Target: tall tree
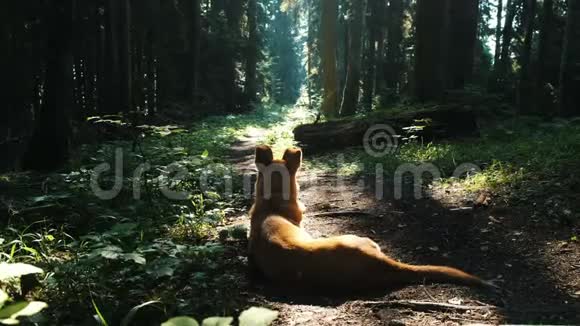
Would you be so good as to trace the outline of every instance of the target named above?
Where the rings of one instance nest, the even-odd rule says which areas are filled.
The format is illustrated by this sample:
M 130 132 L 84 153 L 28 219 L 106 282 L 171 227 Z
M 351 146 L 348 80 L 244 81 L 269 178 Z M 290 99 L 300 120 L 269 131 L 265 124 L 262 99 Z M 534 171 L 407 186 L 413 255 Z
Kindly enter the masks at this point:
M 386 82 L 384 72 L 385 74 L 386 52 L 386 44 L 387 22 L 393 19 L 390 17 L 391 11 L 387 9 L 387 1 L 383 0 L 372 1 L 366 5 L 377 14 L 372 14 L 367 24 L 373 24 L 376 35 L 376 55 L 374 77 L 374 89 L 373 93 L 378 93 L 383 92 Z M 388 17 L 387 20 L 381 17 L 384 13 Z
M 541 18 L 540 35 L 538 49 L 538 70 L 537 85 L 536 85 L 538 97 L 536 103 L 538 109 L 545 113 L 550 112 L 551 101 L 549 100 L 550 96 L 547 91 L 547 84 L 550 83 L 549 72 L 550 66 L 548 63 L 550 61 L 550 49 L 552 41 L 552 35 L 554 32 L 554 0 L 544 0 Z
M 339 5 L 338 35 L 337 52 L 337 63 L 338 85 L 338 90 L 344 90 L 345 83 L 347 78 L 347 74 L 349 55 L 349 39 L 350 35 L 349 30 L 350 26 L 348 22 L 348 18 L 349 14 L 348 11 L 350 7 L 350 1 L 343 1 Z M 339 91 L 338 96 L 338 100 L 339 106 L 342 101 L 342 95 L 344 94 Z
M 104 71 L 103 82 L 105 91 L 103 105 L 101 109 L 103 113 L 116 113 L 122 111 L 121 100 L 121 85 L 119 77 L 121 72 L 119 53 L 119 12 L 120 14 L 119 6 L 120 2 L 117 0 L 107 0 L 105 12 L 106 18 L 106 24 L 105 28 L 106 34 L 104 48 L 105 46 Z
M 331 118 L 338 116 L 338 90 L 337 67 L 337 59 L 336 55 L 337 45 L 337 30 L 338 8 L 338 0 L 326 0 L 321 2 L 321 41 L 320 39 L 321 48 L 320 52 L 321 56 L 321 62 L 323 78 L 323 101 L 321 111 L 326 117 Z
M 223 1 L 227 1 L 224 9 L 227 20 L 228 28 L 228 35 L 229 48 L 226 63 L 226 85 L 224 85 L 225 91 L 225 95 L 226 107 L 230 112 L 234 112 L 240 103 L 237 94 L 237 87 L 236 83 L 237 79 L 236 64 L 236 55 L 235 55 L 237 46 L 241 37 L 240 29 L 241 19 L 243 15 L 243 7 L 244 1 L 238 0 L 220 0 Z
M 474 53 L 477 37 L 478 22 L 479 14 L 479 0 L 450 0 L 449 33 L 449 37 L 448 41 L 449 47 L 447 55 L 448 61 L 448 81 L 447 86 L 451 89 L 463 89 L 466 83 L 471 82 L 473 70 L 474 58 Z
M 246 69 L 246 82 L 245 87 L 246 95 L 249 101 L 255 101 L 257 94 L 257 68 L 259 43 L 258 36 L 258 25 L 257 21 L 258 17 L 257 10 L 257 0 L 248 0 L 247 16 L 248 18 L 248 29 L 249 37 L 248 37 Z
M 314 0 L 310 0 L 306 2 L 307 10 L 307 46 L 306 61 L 307 65 L 306 70 L 306 83 L 308 102 L 308 107 L 310 111 L 313 106 L 313 95 L 314 91 L 313 74 L 314 62 L 313 57 L 315 45 L 315 35 L 313 26 L 314 24 Z
M 362 39 L 363 18 L 364 8 L 364 0 L 351 0 L 351 9 L 348 22 L 349 28 L 348 60 L 347 73 L 341 107 L 341 116 L 351 116 L 355 114 L 359 98 L 360 87 L 361 65 Z
M 48 9 L 49 13 L 47 19 L 48 33 L 46 57 L 46 78 L 44 99 L 29 146 L 23 158 L 22 166 L 26 169 L 39 170 L 53 170 L 65 163 L 69 155 L 70 129 L 70 118 L 73 102 L 73 77 L 72 73 L 73 59 L 71 46 L 72 42 L 72 0 L 64 0 L 51 4 Z
M 513 34 L 513 25 L 517 10 L 517 5 L 519 0 L 507 0 L 506 9 L 506 17 L 502 35 L 502 40 L 501 53 L 496 72 L 495 73 L 495 84 L 494 86 L 495 90 L 502 89 L 506 82 L 507 74 L 512 70 L 510 69 L 511 63 L 511 57 L 510 53 L 511 49 Z
M 200 70 L 201 40 L 202 31 L 201 20 L 202 19 L 201 12 L 201 0 L 191 0 L 191 29 L 190 34 L 191 68 L 191 74 L 189 82 L 190 102 L 194 107 L 197 103 L 199 98 L 199 80 Z
M 576 116 L 580 115 L 580 28 L 580 0 L 568 0 L 567 17 L 566 31 L 563 51 L 560 83 L 561 105 L 561 115 L 566 116 Z
M 435 1 L 431 0 L 417 0 L 416 27 L 415 74 L 415 97 L 421 101 L 439 100 L 442 97 L 446 78 L 445 77 L 446 47 L 441 45 L 446 43 L 447 36 L 448 6 L 448 2 Z
M 524 34 L 524 41 L 520 57 L 520 75 L 517 96 L 518 108 L 520 113 L 528 113 L 532 111 L 531 106 L 534 104 L 533 97 L 529 95 L 533 93 L 532 74 L 530 62 L 531 60 L 531 54 L 534 31 L 534 25 L 536 13 L 537 0 L 525 0 L 524 9 L 522 14 L 523 18 Z
M 405 8 L 405 4 L 403 0 L 390 0 L 388 10 L 388 29 L 386 57 L 386 67 L 384 71 L 384 78 L 386 82 L 386 87 L 393 93 L 398 94 L 400 91 L 401 76 L 404 66 L 403 47 L 403 23 Z
M 121 111 L 128 111 L 132 110 L 133 104 L 133 80 L 132 78 L 133 74 L 132 67 L 133 69 L 132 54 L 132 41 L 131 34 L 132 36 L 131 23 L 132 19 L 131 0 L 121 0 L 123 1 L 116 0 L 120 2 L 119 6 L 120 12 L 119 31 L 120 35 L 119 39 L 120 43 L 119 51 L 120 49 L 120 66 L 121 88 Z
M 500 60 L 501 54 L 501 44 L 502 30 L 503 8 L 503 0 L 497 0 L 496 24 L 495 41 L 494 65 L 497 69 L 497 63 L 498 65 Z
M 381 0 L 370 2 L 365 15 L 369 17 L 367 25 L 367 36 L 365 42 L 364 51 L 365 73 L 363 83 L 362 106 L 367 111 L 371 110 L 375 93 L 375 85 L 377 70 L 376 72 L 377 60 L 377 46 L 379 35 L 378 26 L 376 23 L 381 16 L 385 15 L 377 10 L 378 3 L 383 1 Z
M 145 38 L 146 46 L 145 51 L 147 59 L 148 85 L 146 99 L 148 114 L 155 115 L 160 107 L 158 107 L 159 101 L 159 70 L 158 68 L 161 49 L 160 44 L 160 24 L 157 17 L 160 11 L 160 2 L 155 0 L 148 0 L 145 4 L 147 7 L 146 11 L 147 15 L 150 19 L 146 20 L 147 24 L 147 30 Z

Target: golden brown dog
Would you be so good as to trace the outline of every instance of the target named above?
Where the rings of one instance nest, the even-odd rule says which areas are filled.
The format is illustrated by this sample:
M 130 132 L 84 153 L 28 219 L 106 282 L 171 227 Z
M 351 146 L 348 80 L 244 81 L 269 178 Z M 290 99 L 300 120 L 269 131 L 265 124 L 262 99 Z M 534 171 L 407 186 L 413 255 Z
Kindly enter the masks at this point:
M 301 149 L 287 149 L 282 160 L 274 160 L 272 150 L 266 146 L 261 146 L 256 149 L 256 163 L 259 172 L 256 184 L 255 202 L 250 212 L 251 225 L 249 249 L 250 259 L 265 276 L 274 281 L 322 286 L 332 288 L 346 288 L 352 290 L 382 287 L 399 284 L 420 283 L 426 281 L 452 283 L 475 286 L 494 286 L 477 277 L 454 268 L 442 266 L 416 266 L 398 262 L 383 254 L 377 244 L 368 238 L 364 238 L 353 235 L 346 235 L 328 238 L 314 239 L 301 226 L 304 209 L 298 198 L 299 187 L 296 178 L 302 159 Z

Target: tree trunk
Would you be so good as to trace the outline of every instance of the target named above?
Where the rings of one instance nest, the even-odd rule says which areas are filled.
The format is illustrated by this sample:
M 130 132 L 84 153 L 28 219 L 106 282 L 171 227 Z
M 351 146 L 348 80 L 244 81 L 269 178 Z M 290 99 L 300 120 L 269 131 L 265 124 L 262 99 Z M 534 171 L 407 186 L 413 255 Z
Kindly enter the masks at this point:
M 131 51 L 132 47 L 131 30 L 131 20 L 132 16 L 131 9 L 131 0 L 123 0 L 119 2 L 120 10 L 120 18 L 119 23 L 120 31 L 120 51 L 119 58 L 120 56 L 121 96 L 121 111 L 128 112 L 133 109 L 133 70 L 132 55 Z
M 312 20 L 313 2 L 315 0 L 309 0 L 306 5 L 307 7 L 307 54 L 306 81 L 307 92 L 308 102 L 308 109 L 312 111 L 313 103 L 313 84 L 312 80 L 313 64 L 314 38 L 313 30 L 312 26 L 313 22 Z
M 498 2 L 497 9 L 496 22 L 495 43 L 494 66 L 494 70 L 497 69 L 497 66 L 500 60 L 501 54 L 501 43 L 502 29 L 503 7 L 503 0 L 497 0 Z M 552 0 L 547 0 L 550 1 Z
M 247 10 L 249 35 L 248 42 L 248 50 L 246 68 L 246 82 L 245 89 L 247 98 L 251 102 L 255 102 L 257 95 L 257 75 L 258 49 L 258 40 L 257 7 L 257 0 L 249 0 Z
M 479 13 L 479 0 L 450 0 L 450 8 L 449 47 L 447 55 L 448 60 L 448 80 L 447 87 L 456 90 L 460 90 L 464 88 L 467 83 L 471 82 L 473 73 L 474 55 L 475 46 L 477 38 L 477 32 Z
M 561 88 L 561 115 L 566 117 L 571 116 L 576 116 L 580 115 L 580 28 L 580 0 L 568 0 L 566 32 L 562 59 L 561 78 L 560 84 Z
M 98 21 L 97 16 L 98 7 L 96 3 L 91 3 L 89 10 L 89 17 L 84 28 L 90 33 L 90 37 L 86 41 L 86 70 L 85 87 L 87 99 L 87 114 L 94 115 L 97 107 L 96 98 L 96 86 L 95 82 L 98 77 L 98 56 L 99 34 L 95 27 Z
M 403 39 L 403 22 L 405 6 L 404 5 L 403 0 L 391 0 L 389 3 L 389 13 L 388 40 L 386 58 L 386 68 L 384 73 L 384 77 L 386 81 L 386 86 L 392 94 L 399 94 L 400 92 L 401 75 L 403 70 L 403 60 L 404 62 L 402 45 Z
M 538 75 L 536 88 L 538 96 L 536 101 L 537 105 L 536 110 L 545 113 L 551 112 L 550 108 L 552 103 L 551 99 L 551 91 L 547 85 L 550 81 L 548 76 L 551 74 L 547 71 L 551 68 L 548 63 L 550 60 L 550 49 L 552 40 L 552 36 L 554 28 L 554 0 L 544 0 L 543 7 L 543 11 L 540 32 L 538 51 Z
M 446 46 L 441 46 L 446 44 L 447 27 L 448 1 L 418 0 L 417 3 L 416 26 L 416 43 L 415 66 L 415 95 L 418 100 L 425 101 L 440 100 L 443 94 L 445 82 L 445 66 Z
M 119 79 L 120 73 L 120 65 L 118 36 L 119 16 L 119 0 L 108 0 L 106 8 L 106 24 L 105 28 L 106 32 L 105 43 L 104 74 L 103 82 L 106 89 L 104 96 L 105 98 L 102 109 L 101 107 L 102 113 L 117 113 L 122 111 L 121 100 L 121 84 Z
M 508 0 L 506 6 L 507 9 L 506 18 L 502 34 L 502 41 L 501 54 L 500 59 L 498 65 L 498 69 L 495 78 L 495 90 L 499 90 L 503 89 L 506 85 L 505 84 L 508 73 L 511 72 L 511 58 L 510 54 L 511 44 L 513 36 L 513 23 L 515 18 L 517 3 L 515 0 Z
M 337 50 L 337 33 L 338 5 L 338 0 L 326 0 L 321 2 L 321 62 L 323 78 L 323 87 L 324 91 L 321 112 L 328 118 L 335 118 L 338 114 L 338 90 L 336 48 Z
M 452 106 L 450 107 L 439 107 L 422 111 L 408 112 L 397 114 L 377 114 L 372 117 L 357 118 L 345 120 L 338 120 L 298 126 L 293 132 L 295 140 L 303 147 L 313 150 L 320 150 L 339 149 L 362 145 L 366 141 L 392 141 L 406 134 L 406 128 L 417 124 L 417 120 L 429 120 L 430 124 L 415 135 L 427 142 L 436 140 L 466 137 L 477 137 L 479 134 L 476 111 L 465 109 L 461 106 Z M 379 130 L 384 132 L 371 135 L 370 140 L 366 133 L 374 125 L 389 125 L 396 134 L 386 135 L 391 139 L 385 139 L 385 130 Z M 371 148 L 379 145 L 370 143 Z M 397 145 L 394 141 L 392 145 Z
M 364 0 L 352 0 L 351 15 L 348 22 L 349 28 L 348 60 L 347 73 L 341 108 L 341 116 L 351 116 L 355 114 L 358 103 L 360 88 L 361 62 L 362 42 L 363 15 L 364 11 Z
M 14 69 L 16 59 L 13 53 L 12 42 L 11 43 L 12 35 L 12 23 L 7 12 L 13 8 L 7 8 L 0 12 L 0 51 L 3 57 L 0 61 L 0 71 L 3 71 L 0 75 L 0 88 L 3 90 L 7 90 L 11 88 L 12 72 Z M 6 96 L 3 100 L 3 103 L 0 107 L 0 144 L 6 139 L 11 137 L 12 130 L 11 122 L 12 118 L 11 113 L 13 109 L 13 95 L 8 92 L 5 92 Z M 9 6 L 16 6 L 15 2 Z
M 191 6 L 192 4 L 191 13 L 192 17 L 190 35 L 191 67 L 192 67 L 189 84 L 190 105 L 195 106 L 198 102 L 199 95 L 198 93 L 199 75 L 200 69 L 199 65 L 201 46 L 201 0 L 192 0 Z M 250 16 L 248 16 L 249 22 L 250 24 Z
M 146 41 L 147 44 L 146 49 L 147 56 L 148 86 L 147 98 L 148 114 L 152 116 L 156 114 L 159 110 L 160 97 L 159 82 L 160 78 L 159 61 L 161 49 L 160 43 L 161 39 L 160 32 L 159 14 L 161 10 L 160 2 L 157 0 L 148 0 L 147 2 L 149 17 L 151 17 L 147 32 Z
M 376 20 L 376 16 L 381 14 L 374 11 L 374 7 L 368 7 L 366 13 L 371 22 L 367 26 L 368 39 L 366 42 L 366 47 L 364 56 L 366 68 L 363 85 L 362 105 L 365 111 L 369 111 L 372 109 L 375 87 L 376 64 L 377 60 L 376 55 L 376 45 L 378 36 L 375 26 L 372 22 Z
M 107 90 L 108 92 L 106 65 L 106 53 L 107 33 L 106 28 L 101 28 L 107 25 L 106 13 L 98 11 L 93 28 L 95 29 L 97 37 L 96 62 L 96 72 L 97 76 L 96 91 L 96 106 L 97 112 L 94 114 L 104 113 L 107 106 Z M 101 0 L 98 4 L 99 8 L 101 5 L 106 7 L 103 0 Z
M 532 106 L 534 102 L 533 100 L 533 96 L 529 96 L 534 93 L 531 74 L 532 74 L 530 65 L 532 45 L 533 39 L 535 18 L 536 14 L 537 0 L 526 0 L 523 15 L 523 24 L 525 32 L 524 38 L 524 42 L 521 54 L 520 63 L 520 76 L 518 88 L 517 101 L 519 113 L 522 114 L 533 112 Z
M 237 50 L 234 42 L 240 38 L 240 24 L 243 13 L 243 0 L 228 0 L 224 10 L 226 15 L 228 26 L 228 45 L 229 52 L 226 57 L 225 67 L 226 71 L 226 78 L 224 87 L 226 108 L 229 112 L 236 112 L 239 104 L 239 100 L 237 94 L 237 87 L 236 82 L 237 78 L 236 67 L 236 60 L 235 53 Z
M 23 168 L 42 171 L 56 169 L 66 162 L 69 154 L 70 128 L 70 118 L 73 100 L 73 80 L 72 71 L 73 59 L 71 47 L 72 39 L 72 1 L 62 1 L 60 5 L 55 4 L 51 6 L 48 21 L 48 36 L 46 52 L 46 74 L 45 95 L 42 108 L 37 119 L 33 135 L 23 159 Z
M 340 110 L 340 105 L 342 102 L 342 98 L 343 92 L 340 92 L 340 90 L 344 90 L 345 84 L 347 77 L 347 72 L 349 56 L 349 25 L 346 16 L 348 15 L 348 11 L 346 9 L 344 13 L 339 13 L 339 35 L 337 47 L 337 63 L 338 83 L 338 87 L 339 91 L 338 96 L 339 112 Z
M 377 14 L 371 16 L 369 23 L 373 25 L 376 30 L 376 53 L 374 79 L 374 89 L 373 93 L 378 94 L 382 94 L 384 90 L 385 86 L 385 35 L 387 30 L 386 21 L 381 17 L 383 13 L 388 16 L 390 12 L 387 9 L 387 4 L 385 0 L 380 0 L 376 1 L 372 1 L 366 5 L 372 9 L 374 13 L 376 11 Z

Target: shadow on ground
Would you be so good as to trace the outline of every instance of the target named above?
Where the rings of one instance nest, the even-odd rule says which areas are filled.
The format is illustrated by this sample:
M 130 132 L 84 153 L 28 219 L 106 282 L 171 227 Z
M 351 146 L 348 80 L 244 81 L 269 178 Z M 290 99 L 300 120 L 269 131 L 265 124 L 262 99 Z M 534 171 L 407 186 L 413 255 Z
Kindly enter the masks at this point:
M 374 294 L 362 293 L 348 295 L 292 288 L 282 288 L 257 280 L 257 292 L 267 300 L 282 308 L 284 324 L 313 325 L 327 319 L 333 322 L 358 320 L 368 325 L 379 324 L 389 320 L 399 320 L 405 323 L 442 323 L 446 321 L 508 323 L 559 323 L 576 324 L 580 322 L 580 302 L 574 296 L 574 286 L 578 286 L 579 278 L 574 262 L 580 257 L 578 247 L 559 250 L 560 240 L 566 238 L 566 229 L 538 229 L 525 218 L 529 212 L 522 208 L 505 208 L 499 207 L 475 209 L 464 202 L 444 203 L 432 198 L 417 200 L 394 200 L 388 194 L 384 200 L 376 200 L 374 188 L 358 180 L 345 180 L 337 185 L 331 176 L 323 176 L 316 182 L 302 182 L 302 199 L 309 208 L 305 223 L 305 228 L 317 238 L 348 233 L 372 238 L 392 257 L 408 263 L 446 265 L 460 268 L 483 278 L 497 281 L 503 288 L 501 294 L 451 285 L 417 285 L 400 288 L 378 289 Z M 382 304 L 394 300 L 421 300 L 440 303 L 457 302 L 467 305 L 493 304 L 498 309 L 477 311 L 413 311 L 384 308 Z M 316 216 L 322 212 L 362 211 L 366 214 L 346 214 L 340 217 Z M 308 314 L 308 306 L 322 308 L 307 320 L 300 316 Z

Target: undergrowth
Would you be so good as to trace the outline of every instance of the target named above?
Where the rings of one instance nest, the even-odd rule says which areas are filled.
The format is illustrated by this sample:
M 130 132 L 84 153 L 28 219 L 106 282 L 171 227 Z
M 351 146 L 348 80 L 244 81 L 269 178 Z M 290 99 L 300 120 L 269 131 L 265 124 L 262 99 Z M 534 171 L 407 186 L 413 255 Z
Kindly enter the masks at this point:
M 146 132 L 137 143 L 130 141 L 116 141 L 98 145 L 84 145 L 76 152 L 70 165 L 58 173 L 47 175 L 24 173 L 0 175 L 0 188 L 9 190 L 0 195 L 0 213 L 8 223 L 0 234 L 0 262 L 30 263 L 43 268 L 45 273 L 40 286 L 25 294 L 46 301 L 49 306 L 43 314 L 35 316 L 35 321 L 49 325 L 60 324 L 80 324 L 94 318 L 102 324 L 119 324 L 131 309 L 145 302 L 153 303 L 141 307 L 141 317 L 134 317 L 134 324 L 158 324 L 174 315 L 188 315 L 202 317 L 234 315 L 244 309 L 243 299 L 231 294 L 245 281 L 244 270 L 246 229 L 217 234 L 228 215 L 241 215 L 246 200 L 241 191 L 241 178 L 233 169 L 228 158 L 230 147 L 240 136 L 258 131 L 264 142 L 280 149 L 291 144 L 291 131 L 294 125 L 312 118 L 307 112 L 286 107 L 266 106 L 250 114 L 207 118 L 186 129 L 179 126 L 146 126 Z M 176 176 L 180 169 L 186 172 L 182 177 Z M 97 177 L 95 168 L 103 170 Z M 178 190 L 181 196 L 173 197 Z
M 7 223 L 0 233 L 0 263 L 28 263 L 41 267 L 45 272 L 38 285 L 23 289 L 23 295 L 49 303 L 45 313 L 33 317 L 38 324 L 79 324 L 95 318 L 102 324 L 118 324 L 130 313 L 138 325 L 159 324 L 170 317 L 180 315 L 203 317 L 236 315 L 246 308 L 249 300 L 239 290 L 245 283 L 245 248 L 246 230 L 242 228 L 226 229 L 227 217 L 245 214 L 247 200 L 242 192 L 242 177 L 233 169 L 228 157 L 231 145 L 242 135 L 256 135 L 261 142 L 272 146 L 278 158 L 286 148 L 294 145 L 292 131 L 296 125 L 313 120 L 314 116 L 299 107 L 291 108 L 267 106 L 246 115 L 207 118 L 187 128 L 176 126 L 148 126 L 146 134 L 138 141 L 117 141 L 80 147 L 69 167 L 53 174 L 12 173 L 0 177 L 0 205 L 0 215 Z M 433 164 L 443 176 L 433 184 L 442 188 L 456 186 L 468 192 L 491 191 L 512 202 L 523 201 L 527 204 L 550 201 L 546 214 L 580 220 L 570 198 L 580 190 L 580 126 L 575 121 L 559 121 L 547 124 L 537 120 L 517 118 L 483 130 L 481 138 L 454 142 L 427 143 L 410 136 L 395 152 L 381 157 L 374 157 L 357 148 L 317 155 L 306 154 L 305 168 L 326 173 L 334 171 L 343 176 L 373 175 L 380 163 L 388 181 L 402 164 Z M 455 170 L 465 162 L 476 168 L 456 178 L 452 177 Z M 181 200 L 170 199 L 178 190 Z M 102 171 L 96 179 L 94 171 L 98 166 Z M 181 177 L 174 176 L 181 170 L 188 172 Z M 115 172 L 117 161 L 120 168 Z
M 580 124 L 576 121 L 558 121 L 546 123 L 537 119 L 517 117 L 497 124 L 492 128 L 483 128 L 480 138 L 448 142 L 424 143 L 419 139 L 411 139 L 400 143 L 396 151 L 379 157 L 373 157 L 360 148 L 354 148 L 336 153 L 322 154 L 306 163 L 309 168 L 330 171 L 346 176 L 374 175 L 379 164 L 385 175 L 385 182 L 393 183 L 395 171 L 404 164 L 432 164 L 440 174 L 441 178 L 433 181 L 433 186 L 445 188 L 451 186 L 459 187 L 469 193 L 491 192 L 512 204 L 520 203 L 535 206 L 550 200 L 554 201 L 547 210 L 553 211 L 553 205 L 559 206 L 557 214 L 565 219 L 575 221 L 580 220 L 580 216 L 572 216 L 578 199 L 573 197 L 580 189 Z M 469 168 L 458 176 L 454 175 L 458 168 L 467 163 Z M 427 173 L 424 178 L 429 185 L 432 181 Z

